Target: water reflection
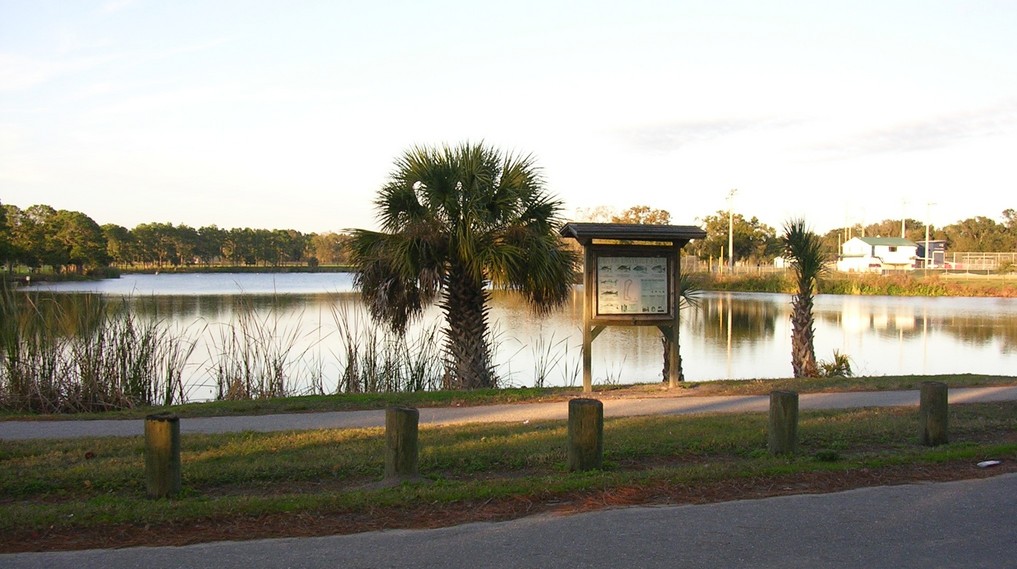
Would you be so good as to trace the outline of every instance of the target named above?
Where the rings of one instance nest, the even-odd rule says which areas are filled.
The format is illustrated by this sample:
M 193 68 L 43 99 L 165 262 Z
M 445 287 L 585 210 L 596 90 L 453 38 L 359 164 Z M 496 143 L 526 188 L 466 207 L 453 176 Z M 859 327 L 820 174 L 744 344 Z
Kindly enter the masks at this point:
M 777 328 L 776 323 L 779 319 L 787 318 L 787 311 L 780 303 L 766 302 L 768 295 L 760 295 L 758 299 L 753 300 L 751 295 L 735 296 L 731 294 L 713 294 L 704 296 L 695 307 L 685 312 L 687 322 L 682 330 L 710 340 L 729 342 L 736 344 L 758 341 L 773 337 Z
M 856 373 L 875 375 L 903 374 L 980 373 L 1011 375 L 1017 367 L 1017 300 L 986 298 L 910 298 L 821 295 L 816 298 L 816 355 L 829 360 L 834 350 L 849 355 Z M 104 283 L 103 295 L 125 295 L 136 314 L 200 336 L 194 355 L 193 398 L 202 398 L 208 379 L 201 376 L 202 360 L 214 357 L 207 348 L 216 329 L 245 313 L 272 320 L 280 337 L 298 337 L 301 344 L 290 352 L 304 358 L 289 365 L 294 376 L 303 377 L 313 368 L 323 391 L 334 390 L 338 380 L 339 331 L 335 310 L 362 311 L 348 276 L 288 275 L 285 280 L 255 275 L 204 276 L 190 280 L 176 274 L 172 280 L 162 281 L 157 277 L 118 283 L 119 289 Z M 790 295 L 704 292 L 697 307 L 682 311 L 681 348 L 686 379 L 693 381 L 718 379 L 787 377 L 790 373 Z M 561 310 L 539 318 L 515 295 L 495 292 L 491 312 L 499 371 L 507 385 L 533 385 L 536 377 L 543 377 L 546 385 L 575 385 L 581 383 L 582 291 L 579 287 Z M 641 382 L 661 380 L 661 336 L 655 327 L 610 327 L 592 344 L 594 382 Z M 436 309 L 428 310 L 416 330 L 430 326 L 442 316 Z M 367 317 L 357 317 L 358 326 L 369 326 Z M 218 294 L 194 294 L 196 290 L 218 290 Z M 65 284 L 63 293 L 77 290 Z M 149 290 L 151 294 L 135 294 L 137 290 Z
M 956 338 L 959 344 L 981 346 L 998 343 L 1002 352 L 1012 353 L 1017 345 L 1017 320 L 1015 312 L 1015 302 L 1011 299 L 983 298 L 913 298 L 826 296 L 823 303 L 817 303 L 817 318 L 832 326 L 854 333 L 866 332 L 890 339 L 913 339 L 941 333 Z
M 227 319 L 232 315 L 239 313 L 276 311 L 291 312 L 328 305 L 338 298 L 354 299 L 354 293 L 325 293 L 304 295 L 285 294 L 281 295 L 245 295 L 235 294 L 211 296 L 153 296 L 133 297 L 129 298 L 137 314 L 156 319 L 166 318 L 184 320 L 189 318 L 211 320 Z

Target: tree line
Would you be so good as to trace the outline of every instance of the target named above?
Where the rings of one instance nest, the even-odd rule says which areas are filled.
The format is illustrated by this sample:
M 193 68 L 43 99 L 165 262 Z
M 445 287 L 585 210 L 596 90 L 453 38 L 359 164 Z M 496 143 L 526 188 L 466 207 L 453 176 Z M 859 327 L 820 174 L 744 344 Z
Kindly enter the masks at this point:
M 184 224 L 160 223 L 142 223 L 131 229 L 115 224 L 100 225 L 83 212 L 54 209 L 47 205 L 34 205 L 23 210 L 11 204 L 0 204 L 0 258 L 9 271 L 18 265 L 35 270 L 49 268 L 56 272 L 85 273 L 103 267 L 146 267 L 150 268 L 227 265 L 232 266 L 277 266 L 297 264 L 343 265 L 349 262 L 348 235 L 340 233 L 304 233 L 290 229 L 220 228 L 214 225 L 196 228 Z
M 305 233 L 290 229 L 220 228 L 214 225 L 196 228 L 183 224 L 153 222 L 140 224 L 131 229 L 115 224 L 99 225 L 85 213 L 57 209 L 41 204 L 22 209 L 10 204 L 0 204 L 0 258 L 8 269 L 20 264 L 36 271 L 47 266 L 56 272 L 82 273 L 105 266 L 124 268 L 143 267 L 151 268 L 225 265 L 274 267 L 297 264 L 347 265 L 350 261 L 349 235 L 335 232 Z M 707 239 L 687 244 L 686 253 L 704 260 L 729 258 L 729 223 L 732 230 L 735 262 L 765 265 L 782 254 L 783 245 L 777 230 L 756 218 L 722 210 L 695 221 L 707 231 Z M 1017 210 L 1005 209 L 999 221 L 985 216 L 968 218 L 944 227 L 929 226 L 929 239 L 946 241 L 948 250 L 962 252 L 996 252 L 1017 251 Z M 585 221 L 654 224 L 672 223 L 669 211 L 638 204 L 620 212 L 605 206 L 577 210 L 576 219 Z M 901 236 L 901 219 L 887 219 L 876 223 L 836 228 L 821 236 L 823 248 L 830 258 L 836 258 L 841 243 L 855 236 Z M 915 242 L 924 241 L 927 227 L 921 220 L 903 219 L 905 237 Z
M 767 265 L 784 252 L 783 240 L 776 229 L 762 222 L 754 216 L 747 217 L 739 213 L 720 210 L 695 221 L 708 232 L 706 239 L 690 242 L 683 251 L 702 260 L 717 259 L 729 259 L 729 228 L 733 236 L 733 250 L 735 262 Z M 928 226 L 929 240 L 944 240 L 949 251 L 964 252 L 1006 252 L 1017 251 L 1017 210 L 1007 209 L 1002 212 L 1000 221 L 984 216 L 968 218 L 943 227 Z M 876 223 L 835 228 L 820 236 L 823 253 L 830 259 L 836 259 L 842 243 L 854 237 L 900 237 L 902 219 L 885 219 Z M 585 221 L 660 224 L 671 223 L 668 211 L 640 205 L 618 212 L 606 206 L 578 210 L 577 215 Z M 904 237 L 916 243 L 926 239 L 926 226 L 924 222 L 909 218 L 904 220 Z

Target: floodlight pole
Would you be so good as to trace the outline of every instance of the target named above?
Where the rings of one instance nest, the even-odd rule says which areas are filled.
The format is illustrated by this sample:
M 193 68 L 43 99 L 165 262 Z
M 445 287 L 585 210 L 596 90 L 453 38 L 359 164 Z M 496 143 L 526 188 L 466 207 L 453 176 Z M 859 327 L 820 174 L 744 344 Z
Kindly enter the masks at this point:
M 733 275 L 734 269 L 733 246 L 733 198 L 738 189 L 730 189 L 728 196 L 729 206 L 728 210 L 729 216 L 729 233 L 728 246 L 729 266 L 729 270 Z
M 905 225 L 907 213 L 906 215 L 907 200 L 902 200 L 902 209 L 901 232 L 901 238 L 906 240 L 906 227 Z

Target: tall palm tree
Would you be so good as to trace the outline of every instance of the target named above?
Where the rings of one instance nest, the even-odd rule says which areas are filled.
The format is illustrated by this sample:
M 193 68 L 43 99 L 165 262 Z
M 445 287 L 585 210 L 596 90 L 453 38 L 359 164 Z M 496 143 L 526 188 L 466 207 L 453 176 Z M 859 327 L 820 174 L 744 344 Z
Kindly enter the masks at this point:
M 808 229 L 804 219 L 798 218 L 786 222 L 783 236 L 784 256 L 790 262 L 794 275 L 796 288 L 792 302 L 792 364 L 794 377 L 818 377 L 819 373 L 814 346 L 814 327 L 813 304 L 815 291 L 819 276 L 824 272 L 826 259 L 820 237 Z
M 563 304 L 572 288 L 576 254 L 562 244 L 557 233 L 562 203 L 548 194 L 532 157 L 506 154 L 483 144 L 466 143 L 453 147 L 414 147 L 403 154 L 375 200 L 381 231 L 355 230 L 351 242 L 352 260 L 358 271 L 355 281 L 375 320 L 388 323 L 395 331 L 404 332 L 410 320 L 436 299 L 444 315 L 445 385 L 450 388 L 492 387 L 496 385 L 488 325 L 489 283 L 521 292 L 538 311 L 548 311 Z

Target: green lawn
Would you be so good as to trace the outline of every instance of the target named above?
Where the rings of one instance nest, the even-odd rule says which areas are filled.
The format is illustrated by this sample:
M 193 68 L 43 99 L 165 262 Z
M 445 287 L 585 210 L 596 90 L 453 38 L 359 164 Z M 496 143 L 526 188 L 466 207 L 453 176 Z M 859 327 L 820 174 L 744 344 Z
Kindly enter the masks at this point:
M 320 430 L 295 432 L 182 436 L 183 492 L 176 500 L 146 500 L 142 437 L 0 442 L 0 551 L 15 550 L 51 534 L 113 535 L 142 528 L 157 536 L 162 528 L 243 527 L 244 523 L 266 525 L 268 520 L 362 520 L 360 528 L 391 527 L 385 520 L 399 518 L 393 525 L 415 525 L 399 516 L 453 511 L 470 513 L 502 504 L 512 516 L 546 509 L 548 505 L 587 500 L 609 503 L 629 494 L 632 502 L 669 502 L 672 489 L 734 487 L 754 490 L 813 476 L 876 476 L 900 468 L 932 469 L 940 465 L 958 465 L 976 472 L 975 463 L 987 458 L 1017 461 L 1017 402 L 953 405 L 950 411 L 950 443 L 933 449 L 918 445 L 917 409 L 899 408 L 802 412 L 799 427 L 799 452 L 793 457 L 772 457 L 766 451 L 766 415 L 761 413 L 607 419 L 603 470 L 573 474 L 566 469 L 566 423 L 494 424 L 420 428 L 420 472 L 426 483 L 379 487 L 384 465 L 383 429 Z

